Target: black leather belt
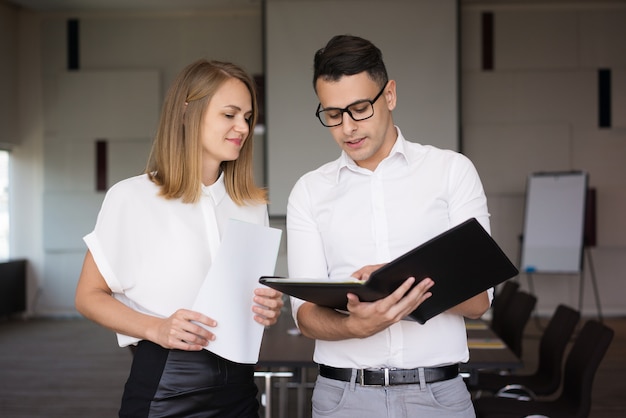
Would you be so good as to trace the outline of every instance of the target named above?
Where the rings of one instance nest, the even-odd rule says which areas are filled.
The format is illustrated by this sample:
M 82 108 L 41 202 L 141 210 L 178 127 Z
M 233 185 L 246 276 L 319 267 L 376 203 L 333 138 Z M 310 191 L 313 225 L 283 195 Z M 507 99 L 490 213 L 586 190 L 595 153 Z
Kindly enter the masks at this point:
M 424 383 L 431 383 L 443 381 L 451 379 L 457 376 L 459 372 L 459 364 L 431 368 L 400 369 L 389 368 L 377 369 L 357 369 L 356 382 L 364 386 L 386 386 L 412 384 L 420 383 L 420 369 L 424 371 Z M 319 364 L 319 374 L 324 377 L 336 380 L 348 382 L 351 380 L 353 368 L 336 368 Z

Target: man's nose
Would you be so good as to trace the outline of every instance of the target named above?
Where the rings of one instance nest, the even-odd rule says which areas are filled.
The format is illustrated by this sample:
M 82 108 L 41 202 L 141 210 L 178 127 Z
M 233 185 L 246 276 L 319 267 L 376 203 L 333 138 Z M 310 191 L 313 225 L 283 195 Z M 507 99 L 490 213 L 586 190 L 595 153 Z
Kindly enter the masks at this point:
M 345 111 L 342 115 L 342 125 L 344 133 L 348 135 L 355 131 L 357 126 L 355 121 L 347 111 Z

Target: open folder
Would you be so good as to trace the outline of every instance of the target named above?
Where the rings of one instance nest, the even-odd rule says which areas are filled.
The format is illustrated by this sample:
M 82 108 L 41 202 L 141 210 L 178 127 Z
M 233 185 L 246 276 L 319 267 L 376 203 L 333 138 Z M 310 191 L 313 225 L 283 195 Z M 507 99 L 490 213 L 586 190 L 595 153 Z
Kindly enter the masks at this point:
M 430 291 L 433 295 L 423 302 L 407 319 L 413 319 L 422 324 L 431 318 L 460 303 L 518 274 L 518 270 L 512 263 L 498 245 L 475 218 L 471 218 L 422 244 L 378 269 L 372 273 L 367 281 L 361 281 L 354 278 L 342 280 L 291 278 L 264 276 L 259 279 L 260 283 L 292 296 L 323 306 L 345 310 L 347 303 L 347 293 L 354 293 L 363 301 L 370 302 L 386 297 L 396 289 L 409 277 L 416 277 L 416 283 L 429 276 L 435 282 Z

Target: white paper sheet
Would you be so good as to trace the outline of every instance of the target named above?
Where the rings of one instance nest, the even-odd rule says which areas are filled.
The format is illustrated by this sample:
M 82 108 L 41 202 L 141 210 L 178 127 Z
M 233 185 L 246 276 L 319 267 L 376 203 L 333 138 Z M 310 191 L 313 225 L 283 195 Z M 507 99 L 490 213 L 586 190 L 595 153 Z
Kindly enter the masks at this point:
M 259 276 L 274 274 L 282 230 L 231 219 L 224 231 L 218 254 L 211 267 L 197 297 L 192 309 L 202 313 L 216 320 L 218 324 L 216 328 L 207 327 L 217 338 L 209 343 L 206 349 L 231 361 L 242 363 L 257 363 L 264 326 L 254 321 L 252 312 L 254 289 L 263 286 L 258 283 Z

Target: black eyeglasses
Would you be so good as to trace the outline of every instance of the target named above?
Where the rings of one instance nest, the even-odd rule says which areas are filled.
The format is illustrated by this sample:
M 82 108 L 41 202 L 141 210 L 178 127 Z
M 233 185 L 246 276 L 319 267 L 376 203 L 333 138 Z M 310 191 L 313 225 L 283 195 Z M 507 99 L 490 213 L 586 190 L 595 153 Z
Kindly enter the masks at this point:
M 333 127 L 341 125 L 343 122 L 343 114 L 346 113 L 355 121 L 360 121 L 371 118 L 374 114 L 374 104 L 385 90 L 387 83 L 385 84 L 378 94 L 371 100 L 366 99 L 355 102 L 344 108 L 331 108 L 321 109 L 321 103 L 319 103 L 316 112 L 316 116 L 325 127 Z

